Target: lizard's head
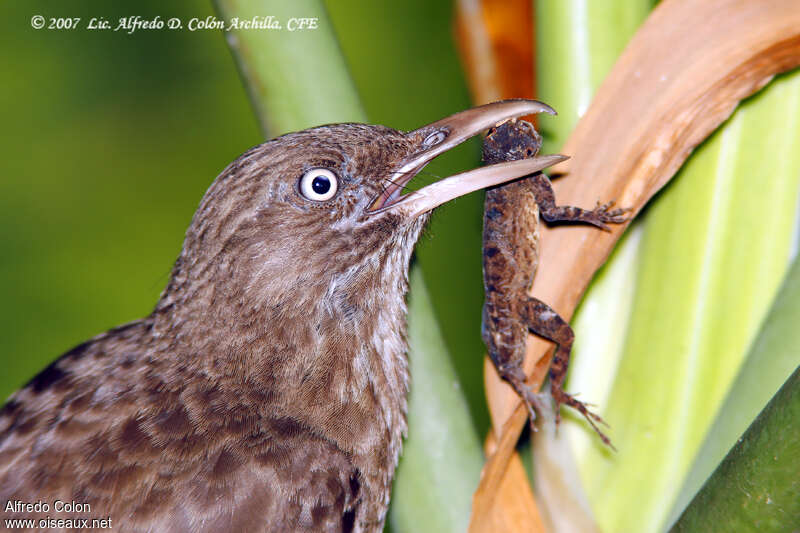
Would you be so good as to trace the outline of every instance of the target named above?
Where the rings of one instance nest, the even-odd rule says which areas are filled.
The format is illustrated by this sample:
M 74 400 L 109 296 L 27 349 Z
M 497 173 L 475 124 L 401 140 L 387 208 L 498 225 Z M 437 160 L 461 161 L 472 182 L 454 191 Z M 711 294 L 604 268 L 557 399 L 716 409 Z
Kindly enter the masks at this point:
M 483 147 L 483 161 L 509 161 L 526 159 L 536 156 L 542 145 L 542 137 L 528 121 L 512 119 L 489 129 Z

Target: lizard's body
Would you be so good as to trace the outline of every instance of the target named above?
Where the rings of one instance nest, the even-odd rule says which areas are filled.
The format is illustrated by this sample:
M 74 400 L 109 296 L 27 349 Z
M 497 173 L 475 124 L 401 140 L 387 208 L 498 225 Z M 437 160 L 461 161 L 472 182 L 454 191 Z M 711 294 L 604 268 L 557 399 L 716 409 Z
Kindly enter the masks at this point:
M 490 356 L 500 376 L 512 385 L 525 402 L 533 418 L 535 410 L 542 407 L 537 395 L 525 382 L 526 377 L 522 368 L 525 352 L 525 341 L 529 330 L 556 343 L 557 347 L 549 372 L 551 391 L 556 404 L 556 414 L 560 404 L 567 404 L 582 413 L 607 443 L 607 439 L 594 424 L 599 418 L 562 389 L 566 374 L 574 335 L 568 323 L 546 304 L 528 294 L 538 266 L 539 222 L 540 217 L 549 222 L 566 221 L 592 224 L 605 229 L 605 222 L 618 223 L 625 221 L 622 209 L 609 210 L 611 204 L 599 205 L 591 211 L 569 206 L 557 206 L 549 179 L 541 172 L 521 179 L 487 190 L 484 210 L 483 261 L 485 296 L 482 334 Z M 483 159 L 486 164 L 536 157 L 541 145 L 541 138 L 530 123 L 523 121 L 508 121 L 489 131 L 483 145 Z

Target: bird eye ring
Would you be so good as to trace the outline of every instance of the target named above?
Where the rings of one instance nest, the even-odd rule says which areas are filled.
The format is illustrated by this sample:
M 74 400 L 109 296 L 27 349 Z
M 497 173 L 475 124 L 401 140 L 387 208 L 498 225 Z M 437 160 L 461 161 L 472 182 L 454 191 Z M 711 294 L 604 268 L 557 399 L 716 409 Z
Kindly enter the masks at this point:
M 338 187 L 338 180 L 335 174 L 328 169 L 320 168 L 316 168 L 308 171 L 301 177 L 299 184 L 299 192 L 306 198 L 313 201 L 320 202 L 326 201 L 330 199 L 336 194 Z
M 445 131 L 440 130 L 430 134 L 424 139 L 422 144 L 425 148 L 429 148 L 440 143 L 445 139 L 447 135 Z

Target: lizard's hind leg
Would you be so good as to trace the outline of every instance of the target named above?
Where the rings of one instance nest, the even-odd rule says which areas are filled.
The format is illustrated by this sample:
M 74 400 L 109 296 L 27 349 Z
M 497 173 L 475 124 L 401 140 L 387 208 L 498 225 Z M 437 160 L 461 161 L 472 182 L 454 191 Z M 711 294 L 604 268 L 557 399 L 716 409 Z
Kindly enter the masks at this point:
M 574 339 L 574 334 L 570 326 L 558 313 L 545 303 L 533 297 L 528 297 L 521 305 L 521 312 L 529 329 L 534 333 L 553 342 L 557 345 L 549 372 L 551 392 L 555 402 L 556 422 L 560 420 L 559 408 L 562 404 L 567 405 L 580 412 L 601 438 L 605 444 L 611 446 L 610 440 L 598 427 L 595 422 L 606 425 L 602 418 L 589 410 L 585 404 L 564 391 L 563 386 L 568 367 L 570 355 Z
M 522 367 L 524 357 L 526 329 L 517 316 L 509 313 L 510 307 L 506 301 L 500 299 L 501 292 L 491 291 L 483 309 L 482 330 L 482 336 L 489 355 L 500 377 L 513 387 L 518 396 L 522 399 L 528 409 L 530 422 L 532 431 L 536 431 L 535 422 L 538 413 L 543 412 L 544 406 L 537 392 L 526 383 L 526 375 Z

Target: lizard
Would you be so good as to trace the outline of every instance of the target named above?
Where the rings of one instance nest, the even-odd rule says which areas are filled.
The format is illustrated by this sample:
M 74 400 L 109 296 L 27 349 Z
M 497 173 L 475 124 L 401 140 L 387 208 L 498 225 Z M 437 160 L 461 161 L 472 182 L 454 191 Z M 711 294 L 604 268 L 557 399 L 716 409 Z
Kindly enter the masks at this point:
M 483 272 L 485 296 L 482 319 L 482 336 L 490 358 L 502 379 L 510 384 L 528 408 L 532 427 L 537 413 L 545 409 L 539 394 L 528 385 L 522 365 L 525 353 L 526 333 L 530 331 L 555 343 L 556 347 L 549 371 L 550 390 L 555 404 L 556 423 L 560 421 L 559 408 L 562 404 L 572 407 L 583 415 L 605 444 L 611 446 L 610 440 L 599 428 L 597 423 L 605 424 L 601 417 L 589 410 L 585 404 L 563 390 L 574 334 L 569 324 L 547 304 L 528 294 L 538 267 L 539 221 L 585 223 L 608 231 L 607 223 L 625 223 L 627 209 L 613 208 L 614 202 L 599 204 L 591 211 L 577 207 L 557 205 L 550 180 L 543 172 L 536 173 L 486 190 L 483 229 Z M 536 157 L 541 147 L 543 139 L 531 123 L 521 120 L 510 120 L 489 129 L 483 143 L 482 158 L 485 164 Z

